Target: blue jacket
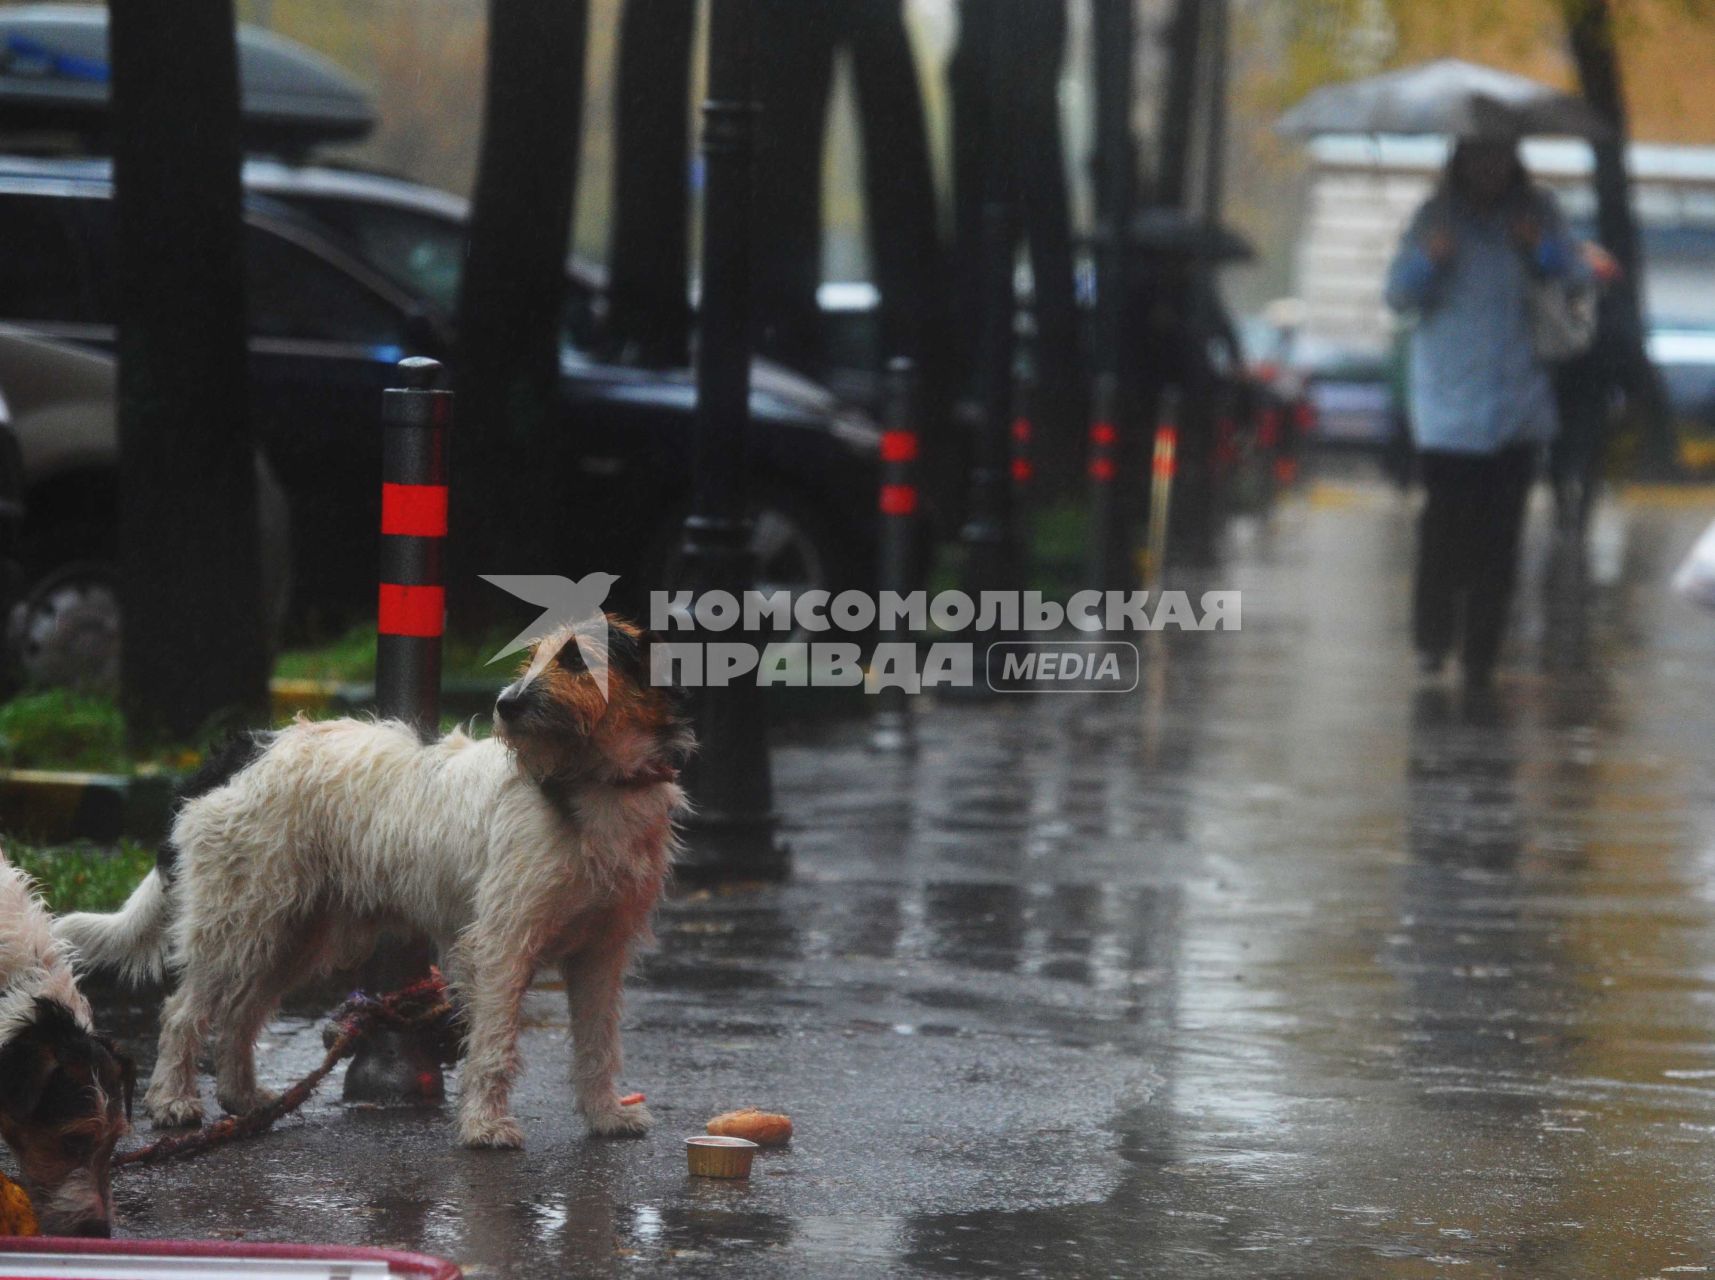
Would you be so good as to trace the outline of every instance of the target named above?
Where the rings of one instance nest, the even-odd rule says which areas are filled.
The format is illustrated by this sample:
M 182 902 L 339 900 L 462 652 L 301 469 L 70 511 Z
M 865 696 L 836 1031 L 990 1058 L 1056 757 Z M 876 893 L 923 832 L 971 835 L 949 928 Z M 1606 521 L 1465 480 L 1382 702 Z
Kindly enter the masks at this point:
M 1413 435 L 1419 449 L 1487 454 L 1515 444 L 1548 442 L 1558 429 L 1549 373 L 1533 351 L 1528 293 L 1533 276 L 1587 278 L 1588 270 L 1550 192 L 1537 189 L 1488 213 L 1479 213 L 1439 190 L 1416 212 L 1389 270 L 1386 295 L 1390 306 L 1415 318 L 1409 344 L 1409 410 Z M 1437 266 L 1423 249 L 1422 239 L 1439 226 L 1451 235 L 1456 249 L 1450 261 Z M 1511 226 L 1522 215 L 1534 217 L 1543 232 L 1533 255 L 1515 244 Z

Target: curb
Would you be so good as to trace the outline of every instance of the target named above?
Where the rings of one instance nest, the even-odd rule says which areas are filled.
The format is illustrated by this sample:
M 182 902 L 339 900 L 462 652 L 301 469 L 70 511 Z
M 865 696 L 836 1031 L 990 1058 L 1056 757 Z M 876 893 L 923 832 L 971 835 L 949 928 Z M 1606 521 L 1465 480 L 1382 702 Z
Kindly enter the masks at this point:
M 0 812 L 4 813 L 7 833 L 42 843 L 60 843 L 83 839 L 109 844 L 125 837 L 153 843 L 163 838 L 169 828 L 175 774 L 124 775 L 23 769 L 0 771 Z
M 164 838 L 170 826 L 173 794 L 179 775 L 169 772 L 118 774 L 32 769 L 0 770 L 0 828 L 7 835 L 45 845 L 84 840 L 111 844 L 125 837 L 150 845 Z M 297 714 L 364 714 L 374 711 L 373 684 L 277 679 L 271 683 L 272 714 L 283 722 Z M 874 704 L 860 687 L 837 688 L 792 687 L 773 690 L 769 702 L 772 723 L 783 729 L 864 715 Z M 442 689 L 443 712 L 461 720 L 489 714 L 498 686 L 490 681 L 449 681 Z

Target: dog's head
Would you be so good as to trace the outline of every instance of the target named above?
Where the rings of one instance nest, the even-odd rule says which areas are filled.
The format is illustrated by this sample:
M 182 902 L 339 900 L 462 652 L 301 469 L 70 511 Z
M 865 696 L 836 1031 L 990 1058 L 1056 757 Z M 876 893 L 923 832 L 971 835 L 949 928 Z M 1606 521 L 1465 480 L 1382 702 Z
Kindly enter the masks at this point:
M 657 766 L 677 764 L 691 747 L 690 733 L 680 714 L 680 690 L 651 682 L 656 637 L 612 614 L 562 628 L 535 643 L 517 678 L 500 693 L 495 706 L 496 733 L 513 751 L 523 769 L 538 780 L 589 775 L 630 776 Z
M 50 997 L 37 998 L 30 1016 L 0 1048 L 0 1134 L 15 1155 L 44 1231 L 51 1235 L 110 1236 L 112 1228 L 110 1180 L 111 1158 L 116 1143 L 128 1130 L 135 1079 L 134 1065 L 111 1041 L 86 1029 L 66 1005 Z

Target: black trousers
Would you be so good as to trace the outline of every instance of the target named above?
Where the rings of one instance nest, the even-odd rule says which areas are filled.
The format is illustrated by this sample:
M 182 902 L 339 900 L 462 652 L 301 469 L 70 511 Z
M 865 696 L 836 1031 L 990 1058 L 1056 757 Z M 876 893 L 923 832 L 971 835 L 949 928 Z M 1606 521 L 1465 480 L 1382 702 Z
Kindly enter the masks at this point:
M 1513 592 L 1525 506 L 1534 469 L 1535 447 L 1521 444 L 1490 455 L 1423 451 L 1418 461 L 1428 497 L 1422 512 L 1414 601 L 1414 639 L 1419 652 L 1443 658 L 1459 646 L 1467 673 L 1487 674 L 1498 656 Z

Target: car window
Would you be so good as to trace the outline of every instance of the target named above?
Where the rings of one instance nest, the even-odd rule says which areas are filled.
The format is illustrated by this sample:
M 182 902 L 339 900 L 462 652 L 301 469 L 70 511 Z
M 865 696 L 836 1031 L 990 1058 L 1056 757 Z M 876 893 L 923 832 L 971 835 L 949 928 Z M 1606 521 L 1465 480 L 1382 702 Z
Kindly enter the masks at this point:
M 464 257 L 464 232 L 459 225 L 387 206 L 318 200 L 308 204 L 314 213 L 348 237 L 368 264 L 451 316 L 456 308 Z
M 310 214 L 344 236 L 356 253 L 379 273 L 434 306 L 444 317 L 455 317 L 466 250 L 466 233 L 462 223 L 389 205 L 358 200 L 276 193 L 274 197 Z M 599 298 L 578 279 L 569 276 L 562 326 L 562 339 L 573 348 L 590 350 L 599 340 L 601 311 Z
M 87 322 L 90 317 L 83 266 L 75 241 L 65 222 L 73 202 L 67 198 L 11 195 L 0 197 L 0 316 L 10 319 L 56 322 Z
M 378 346 L 398 346 L 404 343 L 404 317 L 386 300 L 321 256 L 263 227 L 248 224 L 245 243 L 246 286 L 253 337 L 346 342 Z

